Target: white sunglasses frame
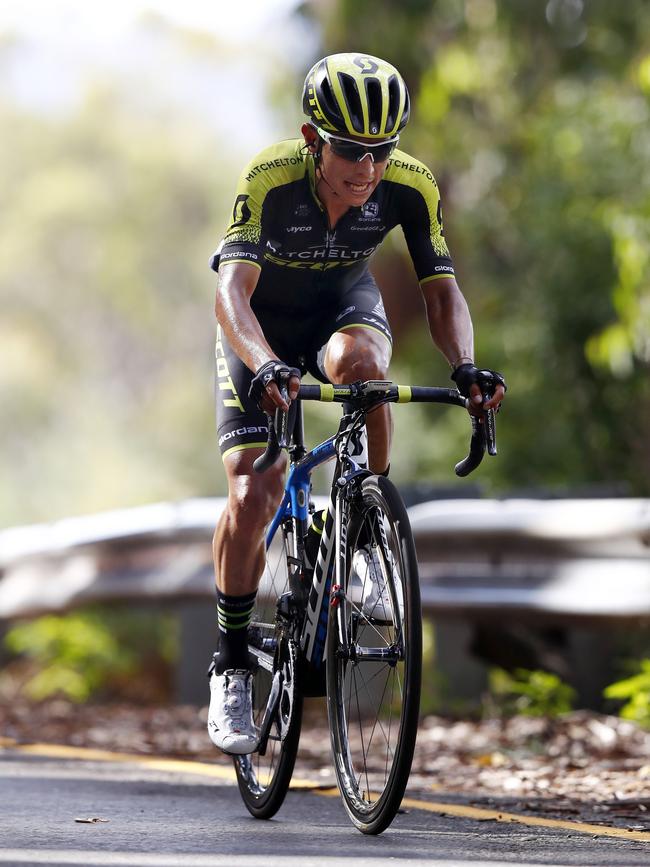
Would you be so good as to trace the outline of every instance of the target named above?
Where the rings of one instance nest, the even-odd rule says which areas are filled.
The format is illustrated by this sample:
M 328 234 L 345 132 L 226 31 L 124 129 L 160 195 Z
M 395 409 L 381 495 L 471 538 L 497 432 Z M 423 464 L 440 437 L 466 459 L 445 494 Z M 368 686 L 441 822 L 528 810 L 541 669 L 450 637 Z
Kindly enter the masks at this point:
M 374 164 L 375 161 L 374 155 L 370 149 L 387 145 L 388 144 L 394 144 L 393 150 L 398 146 L 400 136 L 398 135 L 373 144 L 329 133 L 314 124 L 313 127 L 321 139 L 331 145 L 332 140 L 339 140 L 364 147 L 367 151 L 355 162 L 360 162 L 368 156 L 370 156 Z

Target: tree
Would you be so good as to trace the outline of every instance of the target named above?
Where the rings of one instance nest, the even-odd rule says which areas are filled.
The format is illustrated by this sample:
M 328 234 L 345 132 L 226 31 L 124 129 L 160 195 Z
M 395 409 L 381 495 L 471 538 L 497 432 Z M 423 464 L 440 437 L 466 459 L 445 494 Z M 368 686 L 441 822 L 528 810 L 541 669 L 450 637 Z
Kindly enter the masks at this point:
M 647 372 L 650 359 L 650 201 L 647 196 L 650 155 L 648 100 L 650 93 L 650 8 L 640 0 L 614 6 L 601 0 L 551 0 L 547 3 L 522 3 L 515 0 L 416 0 L 396 7 L 388 1 L 342 0 L 324 7 L 313 3 L 307 8 L 322 22 L 323 52 L 360 49 L 386 57 L 405 71 L 414 101 L 413 118 L 403 137 L 404 146 L 431 166 L 442 189 L 450 247 L 477 325 L 477 359 L 504 371 L 511 389 L 500 426 L 501 458 L 480 475 L 498 488 L 595 486 L 647 495 L 650 490 L 650 385 Z M 415 306 L 408 340 L 398 339 L 395 358 L 423 382 L 432 379 L 431 352 Z M 414 281 L 406 264 L 397 280 L 393 257 L 388 287 Z M 430 424 L 446 437 L 451 422 L 431 416 Z M 426 469 L 438 473 L 436 461 Z
M 1 107 L 0 170 L 4 204 L 0 218 L 3 241 L 0 256 L 0 295 L 4 312 L 0 332 L 0 404 L 3 408 L 0 520 L 15 523 L 175 497 L 214 494 L 220 465 L 213 433 L 213 284 L 207 263 L 230 204 L 230 191 L 220 195 L 227 182 L 223 159 L 216 161 L 215 132 L 178 109 L 143 112 L 118 85 L 99 82 L 90 86 L 84 103 L 69 115 L 33 115 L 6 101 Z

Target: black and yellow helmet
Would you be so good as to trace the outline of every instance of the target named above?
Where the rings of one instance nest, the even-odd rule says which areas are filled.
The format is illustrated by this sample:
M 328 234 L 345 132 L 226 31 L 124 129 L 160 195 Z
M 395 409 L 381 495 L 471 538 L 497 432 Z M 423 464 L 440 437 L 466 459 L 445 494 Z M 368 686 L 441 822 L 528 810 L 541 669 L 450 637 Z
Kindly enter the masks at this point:
M 303 110 L 313 124 L 331 133 L 381 139 L 397 135 L 408 122 L 410 109 L 409 95 L 405 82 L 396 68 L 384 60 L 368 55 L 353 53 L 342 53 L 328 56 L 316 63 L 306 76 L 303 93 Z

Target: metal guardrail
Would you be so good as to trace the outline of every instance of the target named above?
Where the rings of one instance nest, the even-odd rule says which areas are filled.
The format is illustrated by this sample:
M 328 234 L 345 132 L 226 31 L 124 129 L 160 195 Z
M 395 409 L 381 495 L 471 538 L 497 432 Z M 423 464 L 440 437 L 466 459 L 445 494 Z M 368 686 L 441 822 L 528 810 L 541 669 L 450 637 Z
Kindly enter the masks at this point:
M 596 619 L 650 619 L 650 499 L 552 500 L 438 500 L 416 506 L 408 510 L 417 546 L 424 607 L 441 612 L 468 614 L 520 615 Z
M 429 612 L 472 616 L 495 615 L 650 620 L 650 499 L 572 500 L 440 500 L 413 506 L 409 511 L 419 558 L 424 609 Z M 226 500 L 219 498 L 158 504 L 0 531 L 0 620 L 68 610 L 91 602 L 214 598 L 211 535 Z

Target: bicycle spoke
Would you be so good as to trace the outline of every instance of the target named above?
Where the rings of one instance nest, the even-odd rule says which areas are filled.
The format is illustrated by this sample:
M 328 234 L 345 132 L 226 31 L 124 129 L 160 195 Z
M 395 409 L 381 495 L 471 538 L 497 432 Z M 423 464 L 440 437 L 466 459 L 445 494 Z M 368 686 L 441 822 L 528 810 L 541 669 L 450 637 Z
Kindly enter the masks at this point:
M 357 711 L 359 723 L 359 731 L 361 742 L 362 755 L 365 755 L 365 749 L 363 743 L 363 735 L 362 720 L 359 703 L 358 689 L 355 689 L 355 693 L 357 700 Z M 367 763 L 364 762 L 364 767 L 362 773 L 365 771 L 367 791 L 370 792 L 367 770 Z M 353 676 L 356 684 L 356 673 L 353 667 Z
M 377 715 L 371 731 L 368 743 L 369 748 L 377 725 L 379 725 L 387 745 L 389 742 L 385 734 L 382 723 L 378 715 Z M 381 698 L 379 702 L 379 706 L 382 706 L 383 697 L 385 693 L 388 680 L 388 678 L 386 678 Z M 372 701 L 372 696 L 368 688 L 368 684 L 363 680 L 363 686 L 365 687 L 368 698 Z

